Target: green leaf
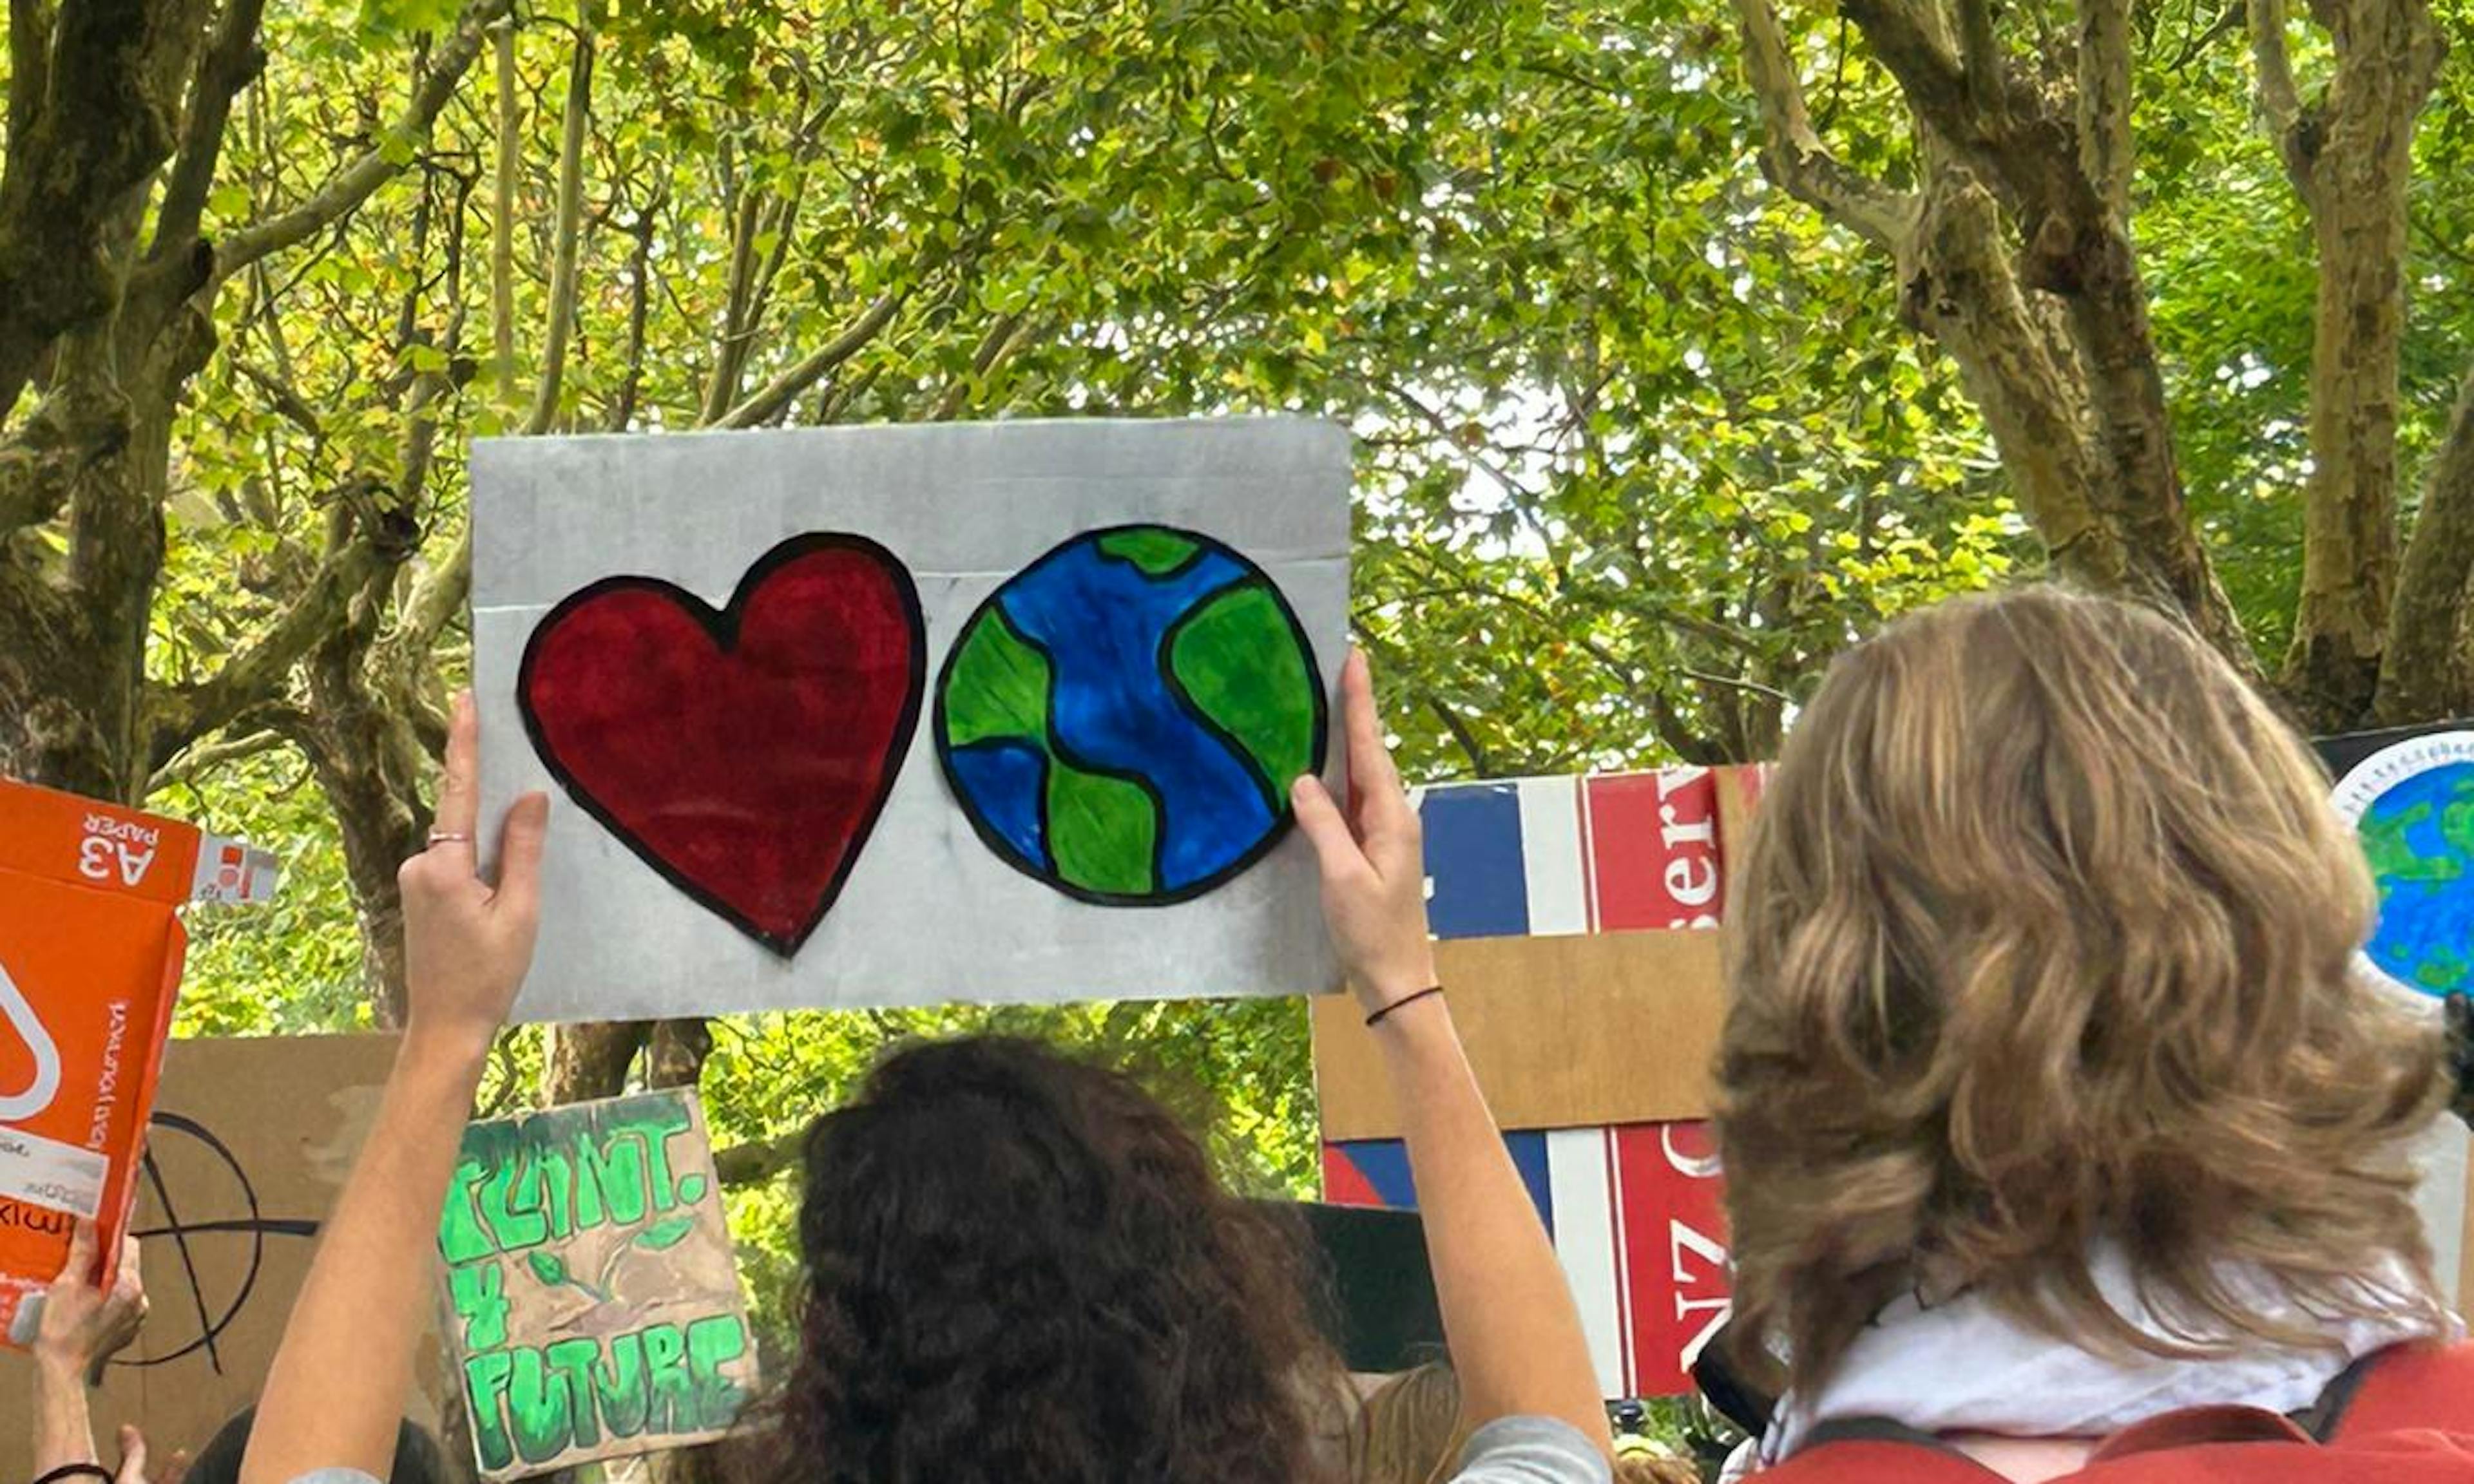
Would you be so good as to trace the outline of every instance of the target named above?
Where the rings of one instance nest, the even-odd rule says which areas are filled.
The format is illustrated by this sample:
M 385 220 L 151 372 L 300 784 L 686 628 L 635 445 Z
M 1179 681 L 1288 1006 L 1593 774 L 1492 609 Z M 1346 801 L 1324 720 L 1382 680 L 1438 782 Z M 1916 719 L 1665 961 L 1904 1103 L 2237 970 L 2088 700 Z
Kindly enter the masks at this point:
M 651 1251 L 662 1251 L 673 1247 L 686 1238 L 695 1228 L 696 1220 L 691 1214 L 672 1217 L 646 1227 L 635 1235 L 633 1246 Z
M 552 1253 L 535 1251 L 526 1255 L 527 1264 L 538 1280 L 546 1285 L 555 1286 L 567 1285 L 571 1280 L 567 1265 L 561 1257 Z

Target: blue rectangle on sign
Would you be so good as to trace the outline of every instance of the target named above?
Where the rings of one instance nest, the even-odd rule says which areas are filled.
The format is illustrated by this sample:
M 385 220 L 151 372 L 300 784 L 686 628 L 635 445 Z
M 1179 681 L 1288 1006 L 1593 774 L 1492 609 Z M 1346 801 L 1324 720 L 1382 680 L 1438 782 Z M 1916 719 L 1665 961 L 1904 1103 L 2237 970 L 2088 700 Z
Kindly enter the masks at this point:
M 1420 802 L 1430 922 L 1435 936 L 1443 939 L 1527 935 L 1531 929 L 1517 787 L 1508 784 L 1474 784 L 1430 789 Z

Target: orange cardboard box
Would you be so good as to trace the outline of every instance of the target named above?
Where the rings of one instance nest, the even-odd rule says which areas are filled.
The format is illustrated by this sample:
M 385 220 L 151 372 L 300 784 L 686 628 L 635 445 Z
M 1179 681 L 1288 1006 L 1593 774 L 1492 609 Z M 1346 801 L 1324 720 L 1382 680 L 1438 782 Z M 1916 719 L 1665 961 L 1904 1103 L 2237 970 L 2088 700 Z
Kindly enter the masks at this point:
M 31 1337 L 35 1313 L 26 1299 L 44 1290 L 64 1260 L 74 1219 L 87 1217 L 102 1224 L 100 1281 L 109 1281 L 133 1198 L 139 1156 L 187 941 L 177 910 L 190 899 L 250 901 L 272 896 L 276 873 L 272 858 L 238 842 L 206 835 L 192 826 L 0 778 L 0 1338 L 22 1347 Z

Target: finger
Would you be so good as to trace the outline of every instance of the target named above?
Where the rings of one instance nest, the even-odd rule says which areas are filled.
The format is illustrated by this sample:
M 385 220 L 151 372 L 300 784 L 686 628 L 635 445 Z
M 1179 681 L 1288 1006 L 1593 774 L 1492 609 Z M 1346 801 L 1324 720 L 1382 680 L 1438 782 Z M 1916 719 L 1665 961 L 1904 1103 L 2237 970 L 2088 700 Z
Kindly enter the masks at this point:
M 133 1234 L 124 1233 L 120 1247 L 119 1284 L 133 1291 L 142 1300 L 143 1290 L 141 1264 L 142 1244 Z
M 1371 685 L 1370 667 L 1362 651 L 1353 649 L 1344 669 L 1343 695 L 1352 789 L 1351 811 L 1362 834 L 1397 831 L 1407 821 L 1409 812 L 1401 780 L 1382 732 Z
M 530 912 L 537 908 L 539 875 L 546 844 L 548 805 L 547 795 L 536 791 L 519 798 L 509 809 L 502 824 L 497 881 L 494 899 L 512 911 Z
M 87 1284 L 93 1282 L 98 1246 L 97 1229 L 92 1221 L 81 1218 L 73 1221 L 71 1246 L 56 1281 L 66 1284 Z
M 118 1429 L 122 1460 L 115 1476 L 115 1484 L 144 1484 L 146 1476 L 147 1446 L 143 1435 L 136 1427 L 124 1424 Z
M 443 835 L 461 835 L 463 840 L 444 842 L 435 849 L 460 851 L 468 861 L 473 856 L 472 837 L 476 833 L 479 805 L 477 780 L 479 752 L 477 713 L 470 691 L 464 691 L 456 697 L 435 812 L 434 832 Z
M 1298 778 L 1292 786 L 1292 802 L 1298 825 L 1315 850 L 1322 876 L 1327 881 L 1366 868 L 1367 860 L 1339 806 L 1322 781 L 1310 774 Z

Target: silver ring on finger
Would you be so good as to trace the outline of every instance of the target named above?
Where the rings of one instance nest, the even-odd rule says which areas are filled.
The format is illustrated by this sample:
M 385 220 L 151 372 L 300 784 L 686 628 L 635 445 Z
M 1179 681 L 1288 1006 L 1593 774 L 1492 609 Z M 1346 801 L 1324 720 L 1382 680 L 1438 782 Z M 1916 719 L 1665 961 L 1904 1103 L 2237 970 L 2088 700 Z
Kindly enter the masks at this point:
M 471 843 L 473 837 L 469 833 L 450 831 L 440 831 L 432 830 L 426 837 L 427 846 L 433 849 L 442 844 L 452 843 Z

